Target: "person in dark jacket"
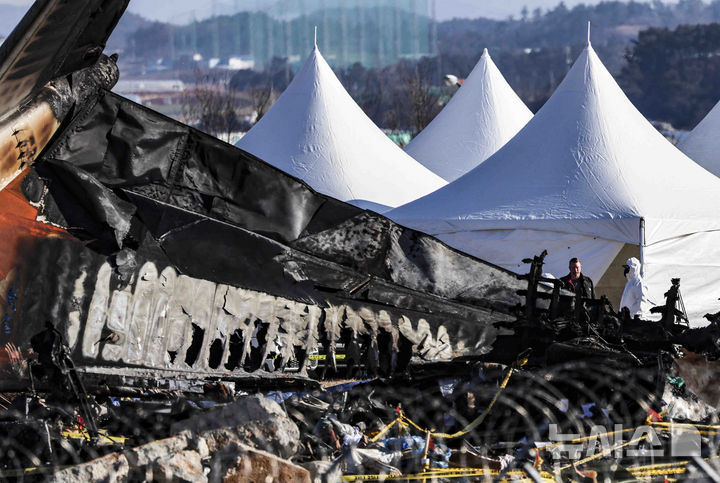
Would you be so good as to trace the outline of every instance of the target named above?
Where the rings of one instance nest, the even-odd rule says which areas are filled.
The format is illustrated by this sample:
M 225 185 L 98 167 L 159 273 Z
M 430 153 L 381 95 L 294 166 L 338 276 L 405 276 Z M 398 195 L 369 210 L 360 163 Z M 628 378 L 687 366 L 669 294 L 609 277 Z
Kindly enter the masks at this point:
M 594 299 L 595 298 L 594 285 L 590 278 L 582 274 L 582 264 L 578 258 L 572 258 L 569 262 L 569 274 L 559 279 L 563 282 L 562 288 L 563 288 L 581 296 L 582 297 Z

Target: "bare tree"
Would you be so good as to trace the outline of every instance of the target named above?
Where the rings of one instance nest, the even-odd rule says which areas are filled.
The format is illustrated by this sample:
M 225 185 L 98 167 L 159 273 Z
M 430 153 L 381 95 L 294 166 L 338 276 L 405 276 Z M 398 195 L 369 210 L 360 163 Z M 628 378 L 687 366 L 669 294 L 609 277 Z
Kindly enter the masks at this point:
M 269 77 L 265 85 L 261 87 L 255 86 L 252 87 L 249 93 L 250 101 L 256 114 L 255 123 L 259 122 L 260 120 L 269 109 L 274 101 L 274 92 L 271 80 L 270 81 Z
M 185 90 L 181 106 L 183 119 L 187 123 L 226 142 L 230 142 L 232 133 L 240 128 L 241 122 L 236 110 L 241 103 L 241 98 L 238 92 L 229 88 L 229 77 L 227 73 L 214 71 L 206 72 L 195 69 L 195 81 L 190 88 Z
M 431 86 L 427 84 L 422 73 L 415 69 L 414 72 L 404 77 L 404 83 L 410 104 L 411 120 L 413 131 L 413 136 L 416 135 L 426 127 L 439 111 L 439 96 L 431 91 Z

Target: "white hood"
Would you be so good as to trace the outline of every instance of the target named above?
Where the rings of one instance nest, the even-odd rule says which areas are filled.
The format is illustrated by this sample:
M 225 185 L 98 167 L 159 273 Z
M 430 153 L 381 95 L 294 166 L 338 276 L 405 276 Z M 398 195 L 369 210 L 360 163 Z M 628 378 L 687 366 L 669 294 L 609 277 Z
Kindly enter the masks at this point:
M 638 316 L 646 320 L 650 315 L 649 309 L 654 305 L 649 299 L 647 286 L 641 275 L 641 263 L 637 258 L 633 257 L 627 260 L 626 264 L 629 270 L 626 276 L 627 282 L 623 292 L 620 304 L 620 308 L 627 307 L 631 317 Z
M 628 267 L 628 272 L 626 276 L 627 280 L 634 280 L 640 278 L 640 270 L 641 266 L 640 262 L 637 258 L 634 257 L 627 259 L 626 264 Z
M 553 95 L 518 134 L 483 163 L 442 189 L 385 214 L 395 221 L 433 235 L 456 248 L 520 273 L 528 268 L 519 261 L 547 249 L 546 270 L 560 274 L 570 257 L 580 257 L 589 276 L 598 281 L 626 243 L 643 247 L 644 276 L 653 298 L 660 301 L 672 278 L 682 277 L 683 295 L 690 317 L 699 323 L 703 313 L 719 311 L 720 281 L 720 180 L 675 148 L 635 109 L 588 44 Z

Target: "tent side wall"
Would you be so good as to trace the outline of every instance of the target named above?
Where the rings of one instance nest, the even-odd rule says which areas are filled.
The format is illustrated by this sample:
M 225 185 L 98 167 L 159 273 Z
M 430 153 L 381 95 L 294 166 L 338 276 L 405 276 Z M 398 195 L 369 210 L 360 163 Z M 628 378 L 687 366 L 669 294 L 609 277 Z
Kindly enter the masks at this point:
M 681 278 L 680 289 L 688 315 L 694 326 L 704 325 L 708 322 L 702 317 L 707 313 L 717 313 L 720 309 L 720 237 L 720 231 L 710 231 L 691 234 L 662 241 L 645 247 L 643 274 L 650 291 L 651 301 L 658 305 L 664 303 L 664 293 L 671 287 L 671 278 Z
M 672 278 L 681 278 L 681 292 L 688 315 L 693 326 L 707 325 L 704 314 L 720 312 L 720 230 L 695 233 L 672 238 L 646 245 L 641 256 L 640 245 L 593 236 L 532 229 L 488 229 L 434 234 L 436 237 L 455 248 L 517 273 L 526 273 L 529 267 L 521 260 L 539 254 L 544 250 L 548 251 L 543 272 L 550 273 L 558 278 L 568 273 L 568 261 L 575 256 L 582 261 L 584 273 L 592 278 L 596 285 L 596 294 L 607 296 L 615 309 L 619 310 L 620 301 L 625 282 L 622 265 L 633 256 L 643 261 L 643 275 L 650 292 L 650 301 L 656 305 L 664 304 L 664 294 L 670 287 Z
M 511 230 L 483 230 L 440 234 L 436 237 L 456 248 L 515 272 L 526 273 L 529 267 L 521 259 L 540 254 L 544 249 L 548 251 L 543 271 L 559 278 L 568 273 L 568 260 L 576 256 L 582 261 L 584 273 L 591 277 L 595 283 L 597 295 L 606 295 L 615 309 L 619 310 L 620 301 L 625 282 L 622 265 L 631 257 L 641 258 L 639 245 L 624 243 L 596 237 L 548 231 L 515 229 Z M 659 305 L 664 303 L 664 294 L 670 287 L 672 278 L 681 278 L 681 291 L 687 312 L 693 326 L 706 325 L 704 314 L 720 312 L 720 230 L 681 236 L 649 245 L 644 248 L 643 261 L 644 278 L 650 290 L 650 299 L 653 304 Z
M 517 273 L 527 273 L 528 265 L 523 263 L 522 259 L 538 255 L 544 250 L 548 251 L 543 271 L 551 274 L 558 278 L 568 273 L 568 261 L 575 256 L 580 259 L 583 265 L 583 272 L 589 276 L 596 282 L 601 279 L 626 243 L 591 236 L 539 230 L 518 229 L 508 230 L 482 230 L 439 234 L 435 236 L 454 247 Z

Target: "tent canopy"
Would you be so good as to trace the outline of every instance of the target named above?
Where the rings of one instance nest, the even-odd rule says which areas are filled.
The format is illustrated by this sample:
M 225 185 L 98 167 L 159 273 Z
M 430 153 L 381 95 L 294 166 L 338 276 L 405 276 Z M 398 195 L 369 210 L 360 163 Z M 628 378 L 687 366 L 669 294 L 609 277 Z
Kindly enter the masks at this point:
M 316 190 L 344 201 L 359 200 L 395 207 L 442 187 L 446 182 L 410 157 L 389 139 L 364 113 L 345 90 L 316 47 L 286 90 L 266 114 L 236 145 L 290 174 L 305 181 Z
M 715 175 L 720 177 L 720 136 L 717 135 L 720 130 L 720 101 L 711 110 L 701 121 L 678 145 L 679 149 L 699 164 Z
M 504 78 L 485 49 L 480 59 L 461 87 L 435 119 L 405 147 L 405 151 L 426 167 L 448 181 L 452 181 L 466 173 L 487 159 L 515 135 L 532 117 L 532 113 L 515 93 Z
M 720 180 L 707 172 L 674 147 L 635 109 L 598 58 L 592 47 L 588 44 L 551 98 L 525 127 L 497 153 L 468 173 L 440 190 L 390 212 L 389 217 L 433 234 L 472 230 L 528 228 L 595 236 L 627 243 L 649 244 L 665 239 L 695 232 L 720 229 Z M 644 241 L 640 229 L 640 219 L 644 219 Z

